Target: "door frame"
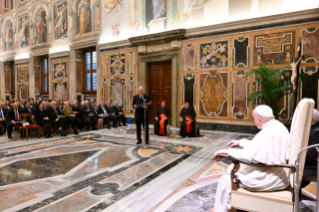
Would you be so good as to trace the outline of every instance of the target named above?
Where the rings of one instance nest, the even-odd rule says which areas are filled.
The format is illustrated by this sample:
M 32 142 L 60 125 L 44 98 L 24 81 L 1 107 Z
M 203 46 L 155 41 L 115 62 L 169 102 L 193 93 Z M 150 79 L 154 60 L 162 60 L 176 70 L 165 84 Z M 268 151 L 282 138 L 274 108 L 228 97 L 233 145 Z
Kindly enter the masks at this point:
M 180 50 L 172 50 L 168 51 L 159 52 L 151 53 L 142 53 L 138 54 L 137 61 L 138 70 L 137 73 L 138 82 L 138 86 L 143 86 L 146 92 L 148 89 L 148 84 L 147 80 L 148 75 L 147 70 L 147 62 L 157 62 L 171 60 L 172 78 L 172 94 L 171 101 L 172 99 L 171 123 L 172 127 L 178 127 L 179 123 L 179 109 L 180 98 L 179 94 L 180 82 L 180 72 L 179 74 L 180 66 L 179 62 L 180 56 Z

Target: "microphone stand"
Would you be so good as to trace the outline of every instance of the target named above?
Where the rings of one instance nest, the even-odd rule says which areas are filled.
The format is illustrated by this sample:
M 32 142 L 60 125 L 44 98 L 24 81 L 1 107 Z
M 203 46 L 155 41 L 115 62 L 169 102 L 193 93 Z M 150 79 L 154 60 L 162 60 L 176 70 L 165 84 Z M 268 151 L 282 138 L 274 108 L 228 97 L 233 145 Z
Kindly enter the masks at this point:
M 144 138 L 146 143 L 146 136 L 147 138 L 146 133 L 146 106 L 145 108 L 146 104 L 145 100 L 146 102 L 145 98 L 144 100 L 144 95 L 143 97 L 144 93 L 142 96 L 144 111 Z

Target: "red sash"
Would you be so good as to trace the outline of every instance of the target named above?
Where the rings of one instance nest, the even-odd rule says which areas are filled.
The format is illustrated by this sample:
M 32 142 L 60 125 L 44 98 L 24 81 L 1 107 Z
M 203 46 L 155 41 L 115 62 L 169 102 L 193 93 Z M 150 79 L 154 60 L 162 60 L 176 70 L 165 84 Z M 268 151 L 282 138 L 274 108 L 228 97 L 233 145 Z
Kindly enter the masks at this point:
M 160 128 L 159 133 L 160 135 L 164 135 L 165 133 L 165 121 L 166 115 L 164 114 L 162 114 L 159 116 L 160 120 Z
M 189 121 L 186 120 L 186 133 L 190 133 L 192 129 L 191 124 L 194 120 L 191 119 L 191 116 L 190 115 L 185 117 L 192 120 L 187 120 Z

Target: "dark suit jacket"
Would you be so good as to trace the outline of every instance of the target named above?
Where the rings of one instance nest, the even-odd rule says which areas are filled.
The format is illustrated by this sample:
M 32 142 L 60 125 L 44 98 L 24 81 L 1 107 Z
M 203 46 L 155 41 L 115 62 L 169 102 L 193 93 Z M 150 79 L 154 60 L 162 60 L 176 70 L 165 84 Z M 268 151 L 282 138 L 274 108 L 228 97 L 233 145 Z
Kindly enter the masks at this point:
M 83 116 L 83 112 L 81 106 L 80 107 L 76 107 L 72 106 L 72 110 L 75 112 L 77 112 L 76 117 L 77 118 L 81 118 Z
M 118 106 L 113 106 L 113 110 L 117 116 L 118 115 L 119 115 L 120 112 L 123 113 L 122 107 Z
M 10 111 L 9 109 L 6 113 L 6 123 L 8 124 L 15 120 L 15 112 L 12 108 Z M 20 117 L 20 115 L 21 113 L 18 109 L 19 119 Z M 20 122 L 20 119 L 19 120 Z
M 113 106 L 107 106 L 106 104 L 106 109 L 109 114 L 115 113 L 114 109 L 113 111 Z
M 22 113 L 27 113 L 33 115 L 35 114 L 35 109 L 34 109 L 30 107 L 31 113 L 26 107 L 22 109 L 21 110 Z
M 6 114 L 8 110 L 7 108 L 3 107 L 2 110 L 2 118 L 6 118 Z M 0 110 L 1 110 L 1 109 L 0 108 Z
M 91 117 L 88 115 L 92 112 L 92 108 L 90 107 L 83 106 L 81 107 L 83 114 L 83 116 L 89 118 Z
M 134 106 L 135 104 L 140 105 L 142 105 L 145 101 L 145 103 L 150 102 L 150 99 L 148 95 L 144 94 L 143 95 L 143 99 L 139 97 L 139 95 L 134 96 L 133 101 L 133 105 L 132 105 L 135 110 L 135 119 L 143 119 L 144 117 L 144 109 L 143 107 L 139 107 L 135 109 Z M 146 114 L 148 117 L 148 107 L 146 110 Z
M 34 114 L 37 124 L 39 124 L 44 121 L 44 118 L 47 117 L 44 110 L 43 111 L 39 110 L 35 111 L 35 114 Z
M 56 108 L 57 114 L 52 107 L 47 107 L 46 111 L 45 109 L 45 114 L 48 118 L 49 117 L 50 120 L 54 120 L 58 118 L 59 115 L 63 115 L 58 107 Z
M 104 114 L 104 112 L 102 108 L 102 105 L 100 105 L 96 108 L 99 109 L 99 113 L 102 114 Z M 105 104 L 104 107 L 103 107 L 106 113 L 108 114 L 108 113 L 106 109 Z

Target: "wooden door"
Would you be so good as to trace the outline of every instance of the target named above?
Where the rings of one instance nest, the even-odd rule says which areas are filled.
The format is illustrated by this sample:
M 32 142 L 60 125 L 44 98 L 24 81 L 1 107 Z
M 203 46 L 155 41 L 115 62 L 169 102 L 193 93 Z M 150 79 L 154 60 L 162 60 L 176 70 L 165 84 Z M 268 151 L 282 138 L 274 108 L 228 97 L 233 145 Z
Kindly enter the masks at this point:
M 156 62 L 148 63 L 148 82 L 147 80 L 148 86 L 148 90 L 147 94 L 149 95 L 152 102 L 152 104 L 149 110 L 149 122 L 154 125 L 155 119 L 155 113 L 159 107 L 160 109 L 162 100 L 166 101 L 166 105 L 171 111 L 171 98 L 172 92 L 171 94 L 172 86 L 171 61 L 163 61 L 159 62 Z

